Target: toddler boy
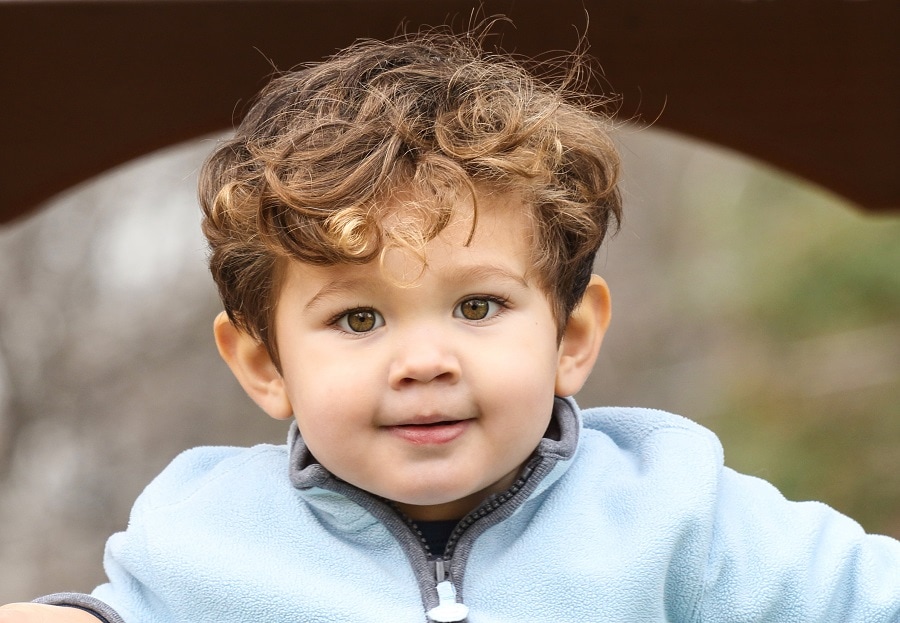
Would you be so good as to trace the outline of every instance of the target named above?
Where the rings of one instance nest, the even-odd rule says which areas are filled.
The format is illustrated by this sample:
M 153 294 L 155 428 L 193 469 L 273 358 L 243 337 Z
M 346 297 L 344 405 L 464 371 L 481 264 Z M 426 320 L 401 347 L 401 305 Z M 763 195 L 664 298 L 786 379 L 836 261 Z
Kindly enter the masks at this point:
M 0 610 L 0 621 L 194 622 L 199 621 L 455 621 L 900 622 L 900 542 L 863 533 L 857 524 L 819 503 L 788 503 L 768 483 L 723 468 L 721 448 L 713 434 L 678 416 L 643 409 L 579 409 L 573 400 L 595 362 L 611 314 L 607 286 L 590 272 L 594 253 L 621 215 L 616 152 L 608 137 L 609 121 L 575 96 L 535 79 L 509 58 L 484 53 L 475 39 L 436 32 L 388 42 L 360 42 L 323 63 L 281 76 L 264 90 L 233 138 L 214 151 L 200 177 L 211 268 L 226 309 L 214 322 L 219 351 L 249 395 L 274 419 L 295 419 L 286 447 L 198 448 L 179 456 L 138 498 L 127 530 L 110 538 L 104 563 L 110 580 L 89 595 L 59 594 Z

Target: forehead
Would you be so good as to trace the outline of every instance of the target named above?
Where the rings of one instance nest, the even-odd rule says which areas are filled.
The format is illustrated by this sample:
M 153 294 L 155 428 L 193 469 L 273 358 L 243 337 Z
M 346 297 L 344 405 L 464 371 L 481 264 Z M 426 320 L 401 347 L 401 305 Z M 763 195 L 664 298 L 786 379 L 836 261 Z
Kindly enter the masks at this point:
M 424 236 L 437 223 L 441 223 L 440 230 L 446 240 L 449 235 L 464 234 L 464 243 L 474 234 L 473 228 L 482 234 L 496 225 L 495 221 L 501 221 L 530 233 L 533 209 L 519 190 L 505 190 L 482 184 L 468 184 L 455 180 L 446 187 L 435 187 L 424 181 L 421 188 L 405 185 L 394 189 L 385 197 L 370 204 L 371 211 L 379 221 L 384 237 L 384 242 L 389 245 L 396 232 L 401 234 L 414 231 Z M 447 220 L 442 217 L 449 214 Z
M 408 244 L 409 232 L 422 229 L 422 211 L 428 206 L 408 197 L 394 199 L 391 204 L 382 206 L 384 238 L 379 258 L 365 264 L 340 263 L 329 265 L 314 265 L 292 261 L 288 270 L 289 280 L 356 282 L 373 279 L 403 286 L 413 286 L 424 277 L 437 277 L 456 282 L 503 274 L 524 284 L 532 281 L 531 268 L 533 264 L 534 240 L 531 210 L 516 194 L 480 192 L 475 197 L 461 198 L 454 203 L 449 221 L 437 235 L 422 244 L 421 248 Z M 403 231 L 402 236 L 391 236 L 398 230 Z
M 474 197 L 468 196 L 457 201 L 453 210 L 453 217 L 438 237 L 444 243 L 461 246 L 470 246 L 485 250 L 495 247 L 502 249 L 513 243 L 516 251 L 530 250 L 532 243 L 532 214 L 530 209 L 518 194 L 486 191 L 479 191 Z
M 453 200 L 449 220 L 439 233 L 424 244 L 420 252 L 393 244 L 392 228 L 420 227 L 418 220 L 422 210 L 428 210 L 428 205 L 417 204 L 415 199 L 397 201 L 389 207 L 383 226 L 384 236 L 381 263 L 386 267 L 401 260 L 418 262 L 419 267 L 433 266 L 438 262 L 506 262 L 531 264 L 534 242 L 532 215 L 530 208 L 517 193 L 506 193 L 479 188 L 474 195 L 467 193 Z

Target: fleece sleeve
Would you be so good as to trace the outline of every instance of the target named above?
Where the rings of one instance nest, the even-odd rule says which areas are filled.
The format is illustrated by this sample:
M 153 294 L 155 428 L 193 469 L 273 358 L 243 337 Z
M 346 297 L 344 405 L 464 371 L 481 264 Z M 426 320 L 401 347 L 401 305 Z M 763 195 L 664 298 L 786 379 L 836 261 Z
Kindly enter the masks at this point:
M 132 509 L 128 529 L 111 536 L 106 545 L 104 564 L 108 582 L 96 588 L 91 595 L 60 593 L 40 598 L 37 602 L 52 605 L 74 607 L 89 612 L 105 623 L 168 623 L 178 619 L 167 605 L 169 601 L 161 597 L 157 589 L 161 587 L 178 592 L 179 586 L 171 586 L 157 577 L 160 569 L 175 567 L 185 562 L 180 558 L 214 556 L 215 535 L 207 535 L 208 542 L 195 542 L 189 554 L 183 547 L 174 552 L 167 545 L 186 529 L 182 523 L 176 522 L 172 527 L 166 524 L 166 508 L 201 494 L 205 485 L 216 478 L 218 471 L 232 459 L 240 466 L 242 457 L 251 460 L 262 451 L 231 448 L 201 448 L 185 452 L 169 465 L 141 494 Z M 186 602 L 194 599 L 194 595 L 185 595 Z
M 703 594 L 693 621 L 729 621 L 733 623 L 767 621 L 834 623 L 900 623 L 900 542 L 884 536 L 866 534 L 857 523 L 823 504 L 815 502 L 790 503 L 771 485 L 762 480 L 738 474 L 725 468 L 722 476 Z

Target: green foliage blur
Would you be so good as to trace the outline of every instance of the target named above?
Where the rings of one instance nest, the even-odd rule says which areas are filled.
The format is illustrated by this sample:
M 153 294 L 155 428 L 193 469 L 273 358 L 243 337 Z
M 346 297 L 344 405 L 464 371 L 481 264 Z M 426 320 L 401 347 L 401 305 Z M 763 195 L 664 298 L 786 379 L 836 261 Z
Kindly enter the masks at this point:
M 703 422 L 718 433 L 726 450 L 726 463 L 739 471 L 768 479 L 790 499 L 820 499 L 857 520 L 869 531 L 900 537 L 900 214 L 870 215 L 827 193 L 788 176 L 757 167 L 739 181 L 727 175 L 696 180 L 684 200 L 694 222 L 696 240 L 708 240 L 686 271 L 709 326 L 726 324 L 729 342 L 742 363 Z

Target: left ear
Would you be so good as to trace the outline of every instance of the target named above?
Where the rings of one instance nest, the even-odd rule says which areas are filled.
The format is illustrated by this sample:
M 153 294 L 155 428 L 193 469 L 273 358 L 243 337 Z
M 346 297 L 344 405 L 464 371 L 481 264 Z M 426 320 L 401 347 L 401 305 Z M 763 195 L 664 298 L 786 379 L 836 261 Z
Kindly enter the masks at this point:
M 231 323 L 225 312 L 221 312 L 214 321 L 214 336 L 220 354 L 250 398 L 272 418 L 281 420 L 291 418 L 293 411 L 284 384 L 283 379 L 264 345 Z
M 573 311 L 565 328 L 560 346 L 555 387 L 555 394 L 559 396 L 571 396 L 580 390 L 591 372 L 598 356 L 602 342 L 611 318 L 611 302 L 609 289 L 605 281 L 597 275 L 592 275 L 581 301 Z

